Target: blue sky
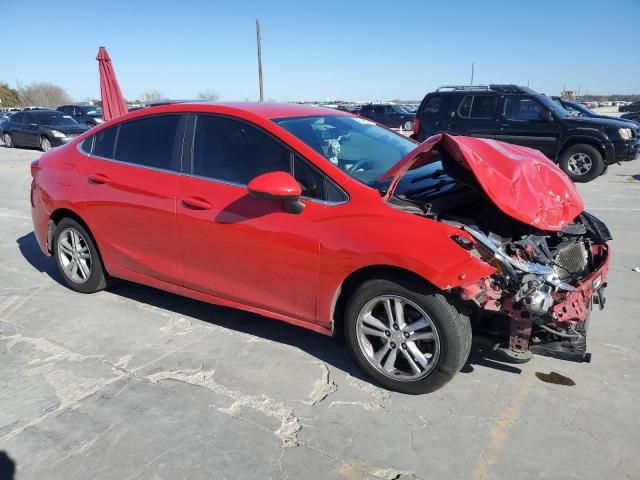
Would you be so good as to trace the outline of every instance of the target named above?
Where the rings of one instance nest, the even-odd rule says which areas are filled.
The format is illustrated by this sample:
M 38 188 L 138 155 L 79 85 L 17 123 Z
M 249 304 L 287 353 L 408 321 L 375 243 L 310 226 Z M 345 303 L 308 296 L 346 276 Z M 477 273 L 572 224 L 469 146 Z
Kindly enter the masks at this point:
M 0 80 L 10 84 L 48 81 L 59 84 L 78 100 L 99 96 L 98 70 L 95 56 L 100 45 L 108 47 L 123 93 L 129 100 L 141 96 L 145 91 L 156 90 L 171 98 L 194 98 L 199 91 L 214 90 L 226 101 L 258 98 L 256 56 L 255 17 L 262 23 L 265 98 L 280 100 L 333 99 L 418 99 L 441 84 L 469 83 L 471 62 L 476 62 L 476 83 L 517 83 L 550 94 L 558 94 L 564 85 L 590 93 L 640 93 L 640 57 L 638 47 L 640 0 L 598 1 L 459 1 L 455 2 L 352 0 L 236 1 L 148 0 L 70 1 L 22 1 L 0 0 L 0 27 L 5 47 L 0 57 Z

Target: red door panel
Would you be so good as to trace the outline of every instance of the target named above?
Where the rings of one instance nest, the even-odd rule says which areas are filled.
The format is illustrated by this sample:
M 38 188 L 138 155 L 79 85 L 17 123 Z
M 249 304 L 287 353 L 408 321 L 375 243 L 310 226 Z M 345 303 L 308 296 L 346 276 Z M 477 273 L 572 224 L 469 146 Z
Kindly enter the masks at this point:
M 84 188 L 87 214 L 101 250 L 120 267 L 157 278 L 171 283 L 180 284 L 180 278 L 177 236 L 175 198 L 178 174 L 151 169 L 118 162 L 89 157 L 83 168 L 83 175 L 86 179 Z
M 305 209 L 298 215 L 285 212 L 279 202 L 250 197 L 245 187 L 182 175 L 179 180 L 177 199 L 178 226 L 185 287 L 278 313 L 313 322 L 315 315 L 321 221 L 326 207 L 323 203 L 304 200 Z

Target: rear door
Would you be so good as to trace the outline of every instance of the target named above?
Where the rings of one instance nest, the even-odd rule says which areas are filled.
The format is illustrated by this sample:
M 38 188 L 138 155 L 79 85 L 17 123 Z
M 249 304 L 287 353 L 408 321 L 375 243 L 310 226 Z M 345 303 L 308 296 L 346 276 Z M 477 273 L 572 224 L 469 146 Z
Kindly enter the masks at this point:
M 499 96 L 492 94 L 472 94 L 463 96 L 452 116 L 449 123 L 449 131 L 455 133 L 474 137 L 485 138 L 495 138 L 498 130 L 498 112 Z
M 85 203 L 91 227 L 103 252 L 116 264 L 117 268 L 135 272 L 167 282 L 179 285 L 181 281 L 176 219 L 176 192 L 180 170 L 182 138 L 186 116 L 175 114 L 160 114 L 129 121 L 102 131 L 95 136 L 93 153 L 83 166 L 83 174 L 86 178 L 85 189 Z
M 558 143 L 562 128 L 560 123 L 554 116 L 550 121 L 541 117 L 541 113 L 549 111 L 545 106 L 533 97 L 516 95 L 505 97 L 501 110 L 499 128 L 496 138 L 499 140 L 540 150 L 544 154 L 552 158 L 556 155 Z
M 321 223 L 326 209 L 324 175 L 258 126 L 234 118 L 205 114 L 194 116 L 193 148 L 184 148 L 190 157 L 193 175 L 180 177 L 178 192 L 178 222 L 185 287 L 272 312 L 313 322 L 315 314 Z M 301 183 L 305 208 L 299 215 L 286 212 L 278 201 L 250 197 L 245 185 L 258 175 L 272 171 L 288 171 Z

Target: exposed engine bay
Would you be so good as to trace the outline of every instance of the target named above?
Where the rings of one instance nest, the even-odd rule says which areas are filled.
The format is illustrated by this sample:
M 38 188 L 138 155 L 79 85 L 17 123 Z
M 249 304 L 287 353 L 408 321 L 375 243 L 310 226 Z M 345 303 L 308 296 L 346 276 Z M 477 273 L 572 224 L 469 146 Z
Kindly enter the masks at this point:
M 606 274 L 609 255 L 607 241 L 612 238 L 605 224 L 584 211 L 559 231 L 545 231 L 508 216 L 490 200 L 472 172 L 457 161 L 442 147 L 433 151 L 440 159 L 405 175 L 388 201 L 393 207 L 457 227 L 462 232 L 451 240 L 496 270 L 491 276 L 458 288 L 454 291 L 463 302 L 473 323 L 474 334 L 490 338 L 495 348 L 516 362 L 527 361 L 535 353 L 576 361 L 589 361 L 590 357 L 586 350 L 586 333 L 590 312 L 594 303 L 603 309 L 605 301 Z

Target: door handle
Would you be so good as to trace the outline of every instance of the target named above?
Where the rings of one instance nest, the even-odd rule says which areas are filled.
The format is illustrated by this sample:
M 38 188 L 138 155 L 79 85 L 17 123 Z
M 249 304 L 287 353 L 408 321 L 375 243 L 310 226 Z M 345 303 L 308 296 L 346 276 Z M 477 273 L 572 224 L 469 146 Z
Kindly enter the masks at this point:
M 183 204 L 187 207 L 196 210 L 208 210 L 212 208 L 212 205 L 206 200 L 200 197 L 190 196 L 192 197 L 187 197 L 182 200 Z
M 104 184 L 108 183 L 109 179 L 106 175 L 97 173 L 95 174 L 91 174 L 88 176 L 90 183 L 97 184 Z

